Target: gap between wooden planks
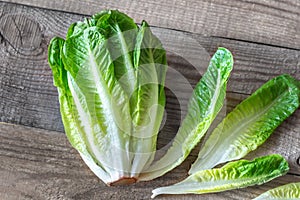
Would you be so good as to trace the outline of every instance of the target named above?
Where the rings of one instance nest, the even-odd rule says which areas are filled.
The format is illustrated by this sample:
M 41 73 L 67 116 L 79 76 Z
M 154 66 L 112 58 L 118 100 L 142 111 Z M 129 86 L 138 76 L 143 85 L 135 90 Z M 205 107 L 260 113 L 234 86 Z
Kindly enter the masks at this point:
M 49 130 L 63 131 L 63 126 L 60 117 L 57 91 L 52 82 L 52 73 L 47 62 L 47 46 L 51 38 L 55 36 L 64 37 L 70 24 L 83 19 L 82 15 L 54 11 L 13 4 L 0 2 L 0 31 L 1 35 L 0 50 L 0 121 L 42 128 Z M 186 103 L 190 95 L 187 91 L 188 86 L 196 84 L 207 66 L 209 58 L 216 50 L 218 46 L 223 46 L 231 50 L 234 55 L 235 65 L 228 84 L 228 103 L 232 104 L 230 109 L 248 95 L 235 95 L 235 104 L 230 103 L 233 94 L 250 94 L 268 80 L 280 74 L 287 73 L 300 80 L 300 51 L 266 45 L 233 40 L 215 37 L 209 37 L 162 28 L 152 27 L 154 32 L 162 41 L 168 52 L 168 63 L 170 67 L 181 74 L 187 79 L 188 83 L 178 82 L 175 74 L 168 70 L 166 84 L 169 86 L 176 85 L 176 97 L 167 89 L 167 108 L 170 108 L 168 115 L 174 118 L 170 128 L 176 129 L 180 122 L 177 118 L 186 111 L 186 106 L 178 107 L 178 99 Z M 289 122 L 293 124 L 300 124 L 298 120 Z M 203 48 L 199 52 L 199 46 Z M 197 64 L 198 69 L 194 68 Z
M 84 0 L 80 1 L 74 0 L 63 1 L 59 0 L 46 1 L 34 0 L 4 0 L 4 2 L 10 2 L 38 7 L 63 11 L 79 14 L 92 15 L 104 9 L 117 9 L 128 14 L 139 22 L 143 20 L 147 21 L 153 26 L 168 28 L 202 34 L 209 36 L 218 36 L 255 42 L 263 43 L 285 47 L 299 49 L 300 43 L 300 1 L 291 0 L 281 1 L 273 0 L 262 2 L 259 0 L 250 1 L 234 0 L 207 0 L 203 1 L 191 0 L 172 0 L 166 1 L 144 0 L 122 1 L 114 1 L 104 0 L 100 1 L 88 0 Z
M 1 183 L 0 191 L 6 199 L 18 198 L 41 199 L 47 198 L 58 199 L 100 199 L 117 199 L 123 196 L 129 196 L 133 199 L 148 199 L 152 188 L 176 182 L 180 178 L 184 177 L 191 161 L 196 156 L 195 151 L 183 165 L 160 179 L 147 183 L 140 183 L 133 186 L 118 188 L 118 192 L 113 188 L 107 188 L 90 172 L 80 159 L 75 150 L 71 149 L 64 135 L 60 133 L 20 126 L 1 126 L 1 171 L 1 180 L 8 180 Z M 1 55 L 0 70 L 0 116 L 1 120 L 54 130 L 63 130 L 59 113 L 56 89 L 52 85 L 52 77 L 50 69 L 47 63 L 47 44 L 54 35 L 65 35 L 67 27 L 73 22 L 81 20 L 84 16 L 73 14 L 53 11 L 6 3 L 0 3 L 1 9 L 0 28 L 1 36 L 0 51 Z M 227 47 L 234 53 L 236 64 L 229 83 L 228 106 L 228 111 L 264 82 L 272 77 L 282 73 L 290 73 L 299 79 L 299 51 L 291 49 L 267 45 L 217 37 L 207 37 L 196 34 L 186 33 L 157 27 L 153 29 L 157 35 L 173 49 L 180 51 L 185 50 L 188 54 L 196 56 L 194 52 L 195 45 L 180 46 L 180 42 L 187 37 L 194 37 L 211 55 L 219 45 Z M 299 166 L 296 161 L 299 156 L 299 129 L 300 119 L 298 110 L 294 115 L 280 126 L 264 145 L 247 157 L 249 158 L 270 153 L 281 153 L 288 159 L 291 166 L 290 173 L 299 175 Z M 207 199 L 250 199 L 261 192 L 284 183 L 299 180 L 298 176 L 294 176 L 290 174 L 262 186 L 222 193 L 202 196 Z M 174 52 L 169 52 L 168 57 L 170 66 L 176 69 L 186 76 L 193 86 L 201 76 L 194 71 L 192 66 Z M 159 145 L 163 147 L 171 138 L 169 133 L 174 133 L 180 121 L 174 117 L 178 114 L 175 97 L 169 91 L 167 95 L 170 113 L 173 118 L 165 135 L 160 136 Z M 181 199 L 195 199 L 200 197 L 193 195 L 175 197 Z M 207 60 L 199 60 L 204 67 Z M 174 195 L 165 198 L 173 199 Z M 171 75 L 167 81 L 172 81 Z M 288 44 L 293 43 L 292 39 Z M 181 91 L 184 97 L 185 92 Z
M 162 177 L 152 181 L 137 183 L 133 185 L 114 187 L 109 187 L 103 184 L 85 165 L 76 151 L 72 148 L 63 134 L 57 132 L 11 124 L 0 123 L 0 186 L 0 198 L 5 200 L 12 199 L 104 199 L 121 199 L 126 197 L 126 199 L 150 199 L 151 190 L 157 187 L 174 183 L 182 179 L 186 176 L 188 168 L 192 160 L 191 157 L 179 167 Z M 176 195 L 162 196 L 157 199 L 197 199 L 201 198 L 206 199 L 249 199 L 253 198 L 267 190 L 280 185 L 292 182 L 300 181 L 299 171 L 297 171 L 298 175 L 288 174 L 273 180 L 263 185 L 251 187 L 225 192 L 203 195 Z M 264 147 L 263 151 L 257 151 L 255 155 L 270 153 L 268 147 Z M 271 138 L 265 143 L 269 143 L 273 142 Z M 278 149 L 282 148 L 279 143 Z M 249 158 L 254 156 L 247 156 Z

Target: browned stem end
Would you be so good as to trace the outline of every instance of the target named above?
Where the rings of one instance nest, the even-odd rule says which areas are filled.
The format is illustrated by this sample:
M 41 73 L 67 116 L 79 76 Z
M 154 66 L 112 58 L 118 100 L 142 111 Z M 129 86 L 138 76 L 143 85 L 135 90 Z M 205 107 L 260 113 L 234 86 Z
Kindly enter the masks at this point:
M 107 184 L 110 186 L 114 186 L 127 185 L 132 184 L 138 181 L 137 180 L 135 177 L 123 177 L 118 180 Z

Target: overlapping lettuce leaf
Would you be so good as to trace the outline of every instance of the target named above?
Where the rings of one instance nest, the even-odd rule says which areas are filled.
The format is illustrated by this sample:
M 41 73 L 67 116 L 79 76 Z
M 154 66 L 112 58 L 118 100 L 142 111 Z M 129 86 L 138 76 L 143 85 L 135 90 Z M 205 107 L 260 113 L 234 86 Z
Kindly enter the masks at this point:
M 242 158 L 248 153 L 256 149 L 259 145 L 263 144 L 276 128 L 299 107 L 300 91 L 300 86 L 299 82 L 289 75 L 280 75 L 267 82 L 249 97 L 242 102 L 230 113 L 223 120 L 214 130 L 209 137 L 200 151 L 197 159 L 190 169 L 189 174 L 195 173 L 197 171 L 206 169 L 210 169 L 219 164 Z
M 155 162 L 141 175 L 140 180 L 150 180 L 159 177 L 182 163 L 206 132 L 218 113 L 221 109 L 226 95 L 226 87 L 229 76 L 233 66 L 233 57 L 229 50 L 221 47 L 216 52 L 211 59 L 207 70 L 195 88 L 189 101 L 187 114 L 180 127 L 173 141 L 172 145 L 167 152 L 162 158 Z

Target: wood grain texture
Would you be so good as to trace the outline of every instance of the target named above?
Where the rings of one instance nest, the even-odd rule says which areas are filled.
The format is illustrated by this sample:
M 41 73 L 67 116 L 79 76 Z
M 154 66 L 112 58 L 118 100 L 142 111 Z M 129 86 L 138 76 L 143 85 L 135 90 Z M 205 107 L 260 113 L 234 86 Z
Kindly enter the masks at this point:
M 61 133 L 34 128 L 27 127 L 2 123 L 0 126 L 0 180 L 6 180 L 0 182 L 0 191 L 1 199 L 7 200 L 12 199 L 90 199 L 88 200 L 97 199 L 150 199 L 151 190 L 159 186 L 172 184 L 182 179 L 186 176 L 188 166 L 191 162 L 191 157 L 182 165 L 171 172 L 162 177 L 152 181 L 138 183 L 128 186 L 109 187 L 104 185 L 86 166 L 81 159 L 78 154 L 69 144 L 65 136 Z M 159 199 L 197 199 L 201 198 L 206 199 L 249 199 L 253 198 L 267 190 L 280 185 L 291 182 L 300 181 L 300 177 L 292 174 L 287 174 L 268 183 L 259 186 L 219 193 L 204 195 L 167 195 L 156 198 Z M 297 142 L 293 142 L 299 150 L 299 137 Z M 287 158 L 292 166 L 293 162 L 289 156 Z M 299 164 L 297 168 L 299 175 Z M 291 139 L 289 135 L 286 139 Z
M 47 46 L 51 38 L 55 36 L 64 37 L 70 24 L 78 20 L 82 20 L 84 16 L 40 9 L 6 3 L 0 3 L 0 31 L 2 39 L 0 45 L 0 121 L 42 128 L 49 130 L 63 131 L 63 127 L 61 122 L 56 88 L 52 84 L 52 74 L 47 62 Z M 233 93 L 250 94 L 266 81 L 275 76 L 284 73 L 289 73 L 300 81 L 300 51 L 259 44 L 214 37 L 205 37 L 198 34 L 185 33 L 168 29 L 154 27 L 153 31 L 162 41 L 168 52 L 168 58 L 169 68 L 166 82 L 168 103 L 167 107 L 168 115 L 171 121 L 169 128 L 173 130 L 177 128 L 186 110 L 186 105 L 192 89 L 206 69 L 210 57 L 216 50 L 219 45 L 229 48 L 234 53 L 235 65 L 228 86 L 228 92 Z
M 250 41 L 299 49 L 300 43 L 300 2 L 293 0 L 280 1 L 274 0 L 265 1 L 255 0 L 251 1 L 243 0 L 206 0 L 202 1 L 192 0 L 180 0 L 158 1 L 139 0 L 129 1 L 115 1 L 103 0 L 101 1 L 87 0 L 80 1 L 74 0 L 63 1 L 59 0 L 46 1 L 34 0 L 3 0 L 6 2 L 12 2 L 45 8 L 89 15 L 95 14 L 103 9 L 118 9 L 125 12 L 137 21 L 141 21 L 144 19 L 154 26 L 162 27 L 202 34 L 208 36 L 216 36 Z
M 196 158 L 198 146 L 192 153 L 187 161 L 173 171 L 154 181 L 136 184 L 126 187 L 106 187 L 85 165 L 75 150 L 71 148 L 63 132 L 56 89 L 52 84 L 52 74 L 47 62 L 47 46 L 51 38 L 55 36 L 64 37 L 70 24 L 85 17 L 82 13 L 90 14 L 106 7 L 115 7 L 125 11 L 139 21 L 143 18 L 147 19 L 151 25 L 162 26 L 168 28 L 152 27 L 153 32 L 162 40 L 168 52 L 169 69 L 167 74 L 166 85 L 167 103 L 166 107 L 167 117 L 164 127 L 159 135 L 158 148 L 163 149 L 173 138 L 186 111 L 186 105 L 192 89 L 206 69 L 210 57 L 216 50 L 218 46 L 224 46 L 234 53 L 235 65 L 229 82 L 224 115 L 266 81 L 273 77 L 283 73 L 289 73 L 300 81 L 300 66 L 299 33 L 293 29 L 298 20 L 293 17 L 299 14 L 298 3 L 290 1 L 283 3 L 273 1 L 267 6 L 260 3 L 250 4 L 245 1 L 203 1 L 196 6 L 203 6 L 203 18 L 196 16 L 185 24 L 179 24 L 179 17 L 175 18 L 171 15 L 186 4 L 187 9 L 196 9 L 189 2 L 181 1 L 171 5 L 170 10 L 163 15 L 161 10 L 154 7 L 155 3 L 140 1 L 146 5 L 143 9 L 135 7 L 141 4 L 133 1 L 131 6 L 127 3 L 104 2 L 101 6 L 97 2 L 77 1 L 69 1 L 69 9 L 66 2 L 52 1 L 43 2 L 25 0 L 21 3 L 42 7 L 81 13 L 75 14 L 0 2 L 0 121 L 40 128 L 40 129 L 2 123 L 0 129 L 0 199 L 141 199 L 149 199 L 152 188 L 177 182 L 185 177 L 190 164 Z M 272 153 L 280 153 L 288 159 L 291 168 L 289 174 L 264 185 L 217 194 L 201 195 L 202 199 L 250 199 L 271 188 L 286 183 L 300 181 L 300 168 L 299 164 L 300 150 L 300 110 L 298 109 L 291 117 L 278 127 L 266 143 L 247 156 L 248 159 Z M 232 20 L 231 24 L 224 24 L 226 15 L 232 11 L 232 18 L 242 11 L 253 17 L 256 13 L 257 21 L 247 22 L 243 19 Z M 157 199 L 199 199 L 197 195 L 161 196 Z M 278 25 L 276 21 L 266 26 L 268 17 L 281 20 L 282 36 L 278 32 Z M 217 25 L 207 27 L 210 19 Z M 86 3 L 92 4 L 89 9 L 83 8 Z M 173 30 L 181 28 L 192 33 Z M 256 22 L 256 29 L 268 33 L 257 32 L 253 27 Z M 166 9 L 162 2 L 156 6 Z M 199 19 L 199 25 L 195 23 L 195 19 Z M 156 15 L 149 11 L 161 13 Z M 288 27 L 292 28 L 289 33 Z

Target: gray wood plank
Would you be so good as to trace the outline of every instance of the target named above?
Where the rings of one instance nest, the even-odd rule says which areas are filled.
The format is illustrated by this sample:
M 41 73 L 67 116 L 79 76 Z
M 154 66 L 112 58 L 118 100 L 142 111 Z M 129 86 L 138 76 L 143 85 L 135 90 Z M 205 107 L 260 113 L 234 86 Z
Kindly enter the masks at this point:
M 127 186 L 119 186 L 109 187 L 102 183 L 85 165 L 77 153 L 69 144 L 65 136 L 57 132 L 49 131 L 17 125 L 0 123 L 0 180 L 5 180 L 0 182 L 0 195 L 2 200 L 21 199 L 87 199 L 91 200 L 96 199 L 150 199 L 151 190 L 157 187 L 174 183 L 184 178 L 186 175 L 188 167 L 192 159 L 191 157 L 179 167 L 162 177 L 152 181 L 146 182 L 142 182 Z M 298 169 L 298 175 L 288 174 L 263 185 L 225 192 L 205 195 L 167 195 L 156 198 L 159 199 L 197 199 L 201 198 L 206 199 L 249 199 L 253 198 L 267 190 L 280 185 L 292 182 L 300 181 L 299 170 L 299 163 L 296 165 L 291 157 L 287 157 L 291 166 Z M 299 150 L 299 139 L 290 143 L 291 135 L 278 141 L 288 143 L 296 146 Z M 267 141 L 268 146 L 276 147 Z M 290 152 L 289 148 L 286 152 Z
M 6 2 L 11 2 L 45 8 L 90 15 L 98 12 L 103 9 L 118 9 L 125 12 L 139 22 L 144 19 L 154 26 L 169 28 L 202 34 L 208 36 L 216 36 L 276 45 L 299 49 L 300 43 L 300 2 L 293 0 L 280 1 L 272 0 L 262 2 L 259 0 L 250 1 L 242 0 L 236 0 L 232 1 L 226 0 L 207 0 L 203 1 L 191 0 L 185 0 L 153 1 L 145 0 L 123 1 L 111 1 L 105 0 L 101 1 L 85 0 L 81 1 L 73 0 L 64 1 L 58 0 L 47 1 L 31 0 L 3 0 Z
M 184 178 L 191 162 L 196 158 L 197 148 L 182 165 L 164 176 L 153 181 L 120 187 L 107 187 L 98 179 L 94 176 L 81 160 L 78 154 L 69 144 L 64 134 L 59 113 L 56 88 L 52 84 L 52 74 L 47 62 L 47 46 L 51 38 L 57 35 L 63 37 L 72 22 L 83 19 L 84 16 L 0 2 L 0 121 L 8 122 L 43 128 L 39 129 L 15 125 L 0 123 L 0 180 L 6 180 L 0 182 L 0 199 L 119 199 L 125 197 L 129 199 L 149 199 L 151 190 L 156 187 L 173 183 Z M 227 113 L 236 105 L 267 80 L 282 73 L 289 73 L 300 80 L 300 51 L 256 43 L 240 41 L 218 37 L 211 37 L 156 27 L 152 29 L 164 43 L 168 52 L 168 59 L 170 67 L 167 77 L 167 105 L 168 119 L 158 141 L 158 148 L 162 148 L 169 143 L 174 136 L 186 109 L 185 105 L 188 99 L 190 85 L 194 86 L 205 70 L 210 55 L 220 46 L 225 46 L 233 52 L 235 59 L 235 68 L 229 81 L 226 108 Z M 279 127 L 266 142 L 254 152 L 250 153 L 246 158 L 251 159 L 257 156 L 273 153 L 280 153 L 288 159 L 291 169 L 289 174 L 260 186 L 226 192 L 217 194 L 201 195 L 204 199 L 250 199 L 271 188 L 290 182 L 300 181 L 299 151 L 300 147 L 300 110 L 298 110 Z M 199 199 L 198 195 L 164 196 L 158 199 Z M 187 79 L 177 79 L 178 75 L 182 75 Z
M 0 3 L 0 30 L 2 39 L 0 45 L 0 121 L 59 131 L 64 131 L 60 118 L 56 89 L 52 84 L 52 74 L 47 62 L 47 46 L 51 38 L 55 36 L 63 37 L 71 23 L 83 19 L 82 15 L 71 14 L 6 3 Z M 288 73 L 300 80 L 300 51 L 259 44 L 214 37 L 205 37 L 198 34 L 185 33 L 178 31 L 152 27 L 154 31 L 164 44 L 168 52 L 168 61 L 170 68 L 167 74 L 166 84 L 167 88 L 167 103 L 168 120 L 165 129 L 173 133 L 177 130 L 180 120 L 184 115 L 188 98 L 192 89 L 191 86 L 195 85 L 205 70 L 209 59 L 218 46 L 225 46 L 233 52 L 235 60 L 235 65 L 228 86 L 228 109 L 230 109 L 245 97 L 235 93 L 250 94 L 266 81 L 275 76 L 284 73 Z M 299 121 L 291 121 L 291 123 L 299 123 Z

